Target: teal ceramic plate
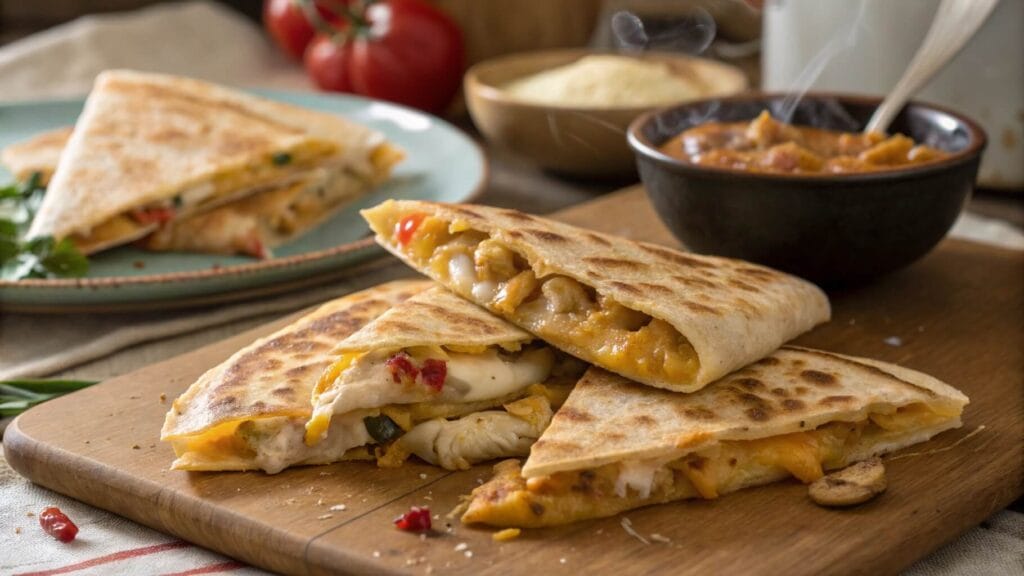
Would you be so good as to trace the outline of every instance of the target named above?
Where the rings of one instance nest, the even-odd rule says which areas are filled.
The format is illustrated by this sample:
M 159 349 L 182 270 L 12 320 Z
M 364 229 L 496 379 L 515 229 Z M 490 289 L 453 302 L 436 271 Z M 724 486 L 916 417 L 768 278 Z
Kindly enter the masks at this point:
M 240 299 L 315 283 L 354 264 L 382 252 L 369 238 L 369 230 L 357 211 L 388 198 L 419 199 L 459 203 L 470 200 L 481 191 L 487 175 L 487 163 L 479 147 L 461 131 L 442 120 L 408 108 L 352 96 L 260 91 L 266 97 L 318 110 L 335 113 L 383 132 L 388 139 L 405 150 L 406 156 L 389 182 L 343 211 L 322 226 L 288 244 L 275 249 L 275 258 L 261 261 L 246 257 L 177 253 L 151 253 L 127 246 L 93 256 L 88 276 L 81 279 L 26 280 L 14 282 L 0 280 L 0 308 L 5 310 L 50 311 L 113 309 L 150 309 L 158 307 L 191 305 Z M 0 107 L 0 148 L 46 130 L 74 123 L 82 107 L 83 100 L 9 104 Z M 0 168 L 0 181 L 7 182 L 11 176 Z

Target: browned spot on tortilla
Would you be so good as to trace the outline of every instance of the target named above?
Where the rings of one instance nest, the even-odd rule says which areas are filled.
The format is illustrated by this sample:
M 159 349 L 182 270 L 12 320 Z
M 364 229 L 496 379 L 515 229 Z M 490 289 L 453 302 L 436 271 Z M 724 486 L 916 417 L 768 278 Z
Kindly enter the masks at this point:
M 736 279 L 734 279 L 729 282 L 734 287 L 745 291 L 752 292 L 759 292 L 758 288 L 746 282 Z
M 686 267 L 699 268 L 711 268 L 715 265 L 707 261 L 662 247 L 640 243 L 641 249 L 664 260 Z
M 594 279 L 601 279 L 605 278 L 605 276 L 598 272 L 593 270 L 587 270 L 585 275 L 589 278 Z
M 733 380 L 736 384 L 748 390 L 756 390 L 765 388 L 765 384 L 761 381 L 755 378 L 746 377 Z
M 645 282 L 639 284 L 639 286 L 648 291 L 665 296 L 669 296 L 674 294 L 674 291 L 670 288 L 660 284 Z
M 728 459 L 728 463 L 730 467 L 732 467 L 736 466 L 738 462 L 736 458 L 732 457 Z
M 297 366 L 290 369 L 285 372 L 285 376 L 289 378 L 300 378 L 309 374 L 315 367 L 307 365 L 303 365 L 301 366 Z
M 797 396 L 801 396 L 806 395 L 809 391 L 809 389 L 803 386 L 798 386 L 794 388 L 794 391 Z
M 539 516 L 543 515 L 545 509 L 543 505 L 532 500 L 529 504 L 531 511 L 534 515 Z
M 804 402 L 798 399 L 787 398 L 782 401 L 782 405 L 784 409 L 788 411 L 797 410 L 804 408 L 805 406 Z
M 700 303 L 694 302 L 686 302 L 682 304 L 687 308 L 696 313 L 718 315 L 718 310 L 714 308 Z
M 650 426 L 655 425 L 656 421 L 653 417 L 646 414 L 640 414 L 633 417 L 633 419 L 637 424 L 641 425 Z
M 501 211 L 506 217 L 518 220 L 525 221 L 533 221 L 534 217 L 528 214 L 523 213 L 519 211 L 510 209 L 505 209 Z
M 294 396 L 294 390 L 291 388 L 286 388 L 280 387 L 272 390 L 271 393 L 273 395 L 283 397 L 290 397 Z
M 642 290 L 630 284 L 618 281 L 612 281 L 611 285 L 619 290 L 633 294 L 641 294 Z
M 679 275 L 673 275 L 672 278 L 677 281 L 685 285 L 706 288 L 715 288 L 719 285 L 712 281 L 698 277 L 690 277 Z
M 637 261 L 605 257 L 586 257 L 582 260 L 587 263 L 602 267 L 632 270 L 639 270 L 645 268 L 646 264 Z
M 477 218 L 483 218 L 480 214 L 468 207 L 460 205 L 452 205 L 450 208 L 455 211 L 462 214 Z
M 757 364 L 764 366 L 774 366 L 780 363 L 779 359 L 772 357 L 767 357 L 758 361 Z
M 749 419 L 756 421 L 761 422 L 765 421 L 769 419 L 769 415 L 767 411 L 760 407 L 754 407 L 746 410 L 745 413 Z
M 562 407 L 556 414 L 557 418 L 578 422 L 586 422 L 594 420 L 594 417 L 589 413 L 569 407 Z
M 621 433 L 612 431 L 610 432 L 606 432 L 601 435 L 602 439 L 610 441 L 620 441 L 624 439 L 625 435 Z
M 525 232 L 537 239 L 545 242 L 558 243 L 564 243 L 570 241 L 566 237 L 554 232 L 543 230 L 527 229 Z
M 800 378 L 817 386 L 827 387 L 831 387 L 837 384 L 835 377 L 827 373 L 815 370 L 805 370 L 800 373 Z
M 261 412 L 266 410 L 267 406 L 263 401 L 257 400 L 256 402 L 252 403 L 251 408 L 253 412 Z
M 788 391 L 780 387 L 776 387 L 771 389 L 770 391 L 774 396 L 783 397 L 788 397 Z
M 848 395 L 833 395 L 831 396 L 827 396 L 821 399 L 819 402 L 820 405 L 824 405 L 839 404 L 849 402 L 853 400 L 853 397 Z
M 590 240 L 598 244 L 605 246 L 610 246 L 612 245 L 610 241 L 602 236 L 592 232 L 588 232 L 584 235 Z
M 707 459 L 702 457 L 693 457 L 687 460 L 687 466 L 694 470 L 702 470 L 707 462 Z
M 517 239 L 521 239 L 525 238 L 525 235 L 521 232 L 517 230 L 510 230 L 506 232 L 506 235 L 512 238 Z
M 698 420 L 713 420 L 717 415 L 711 410 L 705 407 L 698 406 L 696 407 L 688 407 L 683 410 L 683 414 L 690 418 Z
M 758 280 L 769 280 L 774 279 L 777 275 L 776 273 L 767 269 L 745 266 L 736 269 L 737 273 L 745 275 Z

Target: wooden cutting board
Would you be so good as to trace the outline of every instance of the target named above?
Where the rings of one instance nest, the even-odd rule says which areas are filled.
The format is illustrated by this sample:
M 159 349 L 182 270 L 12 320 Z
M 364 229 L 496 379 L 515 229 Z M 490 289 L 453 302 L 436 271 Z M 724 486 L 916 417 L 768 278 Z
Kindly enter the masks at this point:
M 715 500 L 655 506 L 618 517 L 560 528 L 529 531 L 511 542 L 493 542 L 490 530 L 466 528 L 455 523 L 446 531 L 443 515 L 489 474 L 489 465 L 455 473 L 413 463 L 397 470 L 383 470 L 365 462 L 302 468 L 271 476 L 255 473 L 186 473 L 167 470 L 174 454 L 157 439 L 168 403 L 202 373 L 244 345 L 284 324 L 277 322 L 48 403 L 21 416 L 6 430 L 6 457 L 14 468 L 38 484 L 253 564 L 292 575 L 349 572 L 506 574 L 511 573 L 639 573 L 708 574 L 764 572 L 793 574 L 897 572 L 1021 496 L 1024 477 L 1021 449 L 1024 433 L 1024 254 L 949 239 L 920 263 L 869 286 L 833 294 L 834 320 L 799 339 L 799 344 L 895 362 L 930 373 L 964 390 L 971 398 L 962 429 L 948 432 L 889 461 L 889 491 L 869 504 L 846 511 L 824 510 L 809 502 L 805 487 L 792 481 L 744 491 Z M 558 215 L 565 220 L 624 235 L 673 244 L 638 188 L 583 205 Z M 412 505 L 427 505 L 440 516 L 438 534 L 425 539 L 393 529 L 391 520 Z M 621 524 L 627 518 L 648 544 L 628 534 Z M 335 504 L 346 504 L 345 511 L 329 511 Z

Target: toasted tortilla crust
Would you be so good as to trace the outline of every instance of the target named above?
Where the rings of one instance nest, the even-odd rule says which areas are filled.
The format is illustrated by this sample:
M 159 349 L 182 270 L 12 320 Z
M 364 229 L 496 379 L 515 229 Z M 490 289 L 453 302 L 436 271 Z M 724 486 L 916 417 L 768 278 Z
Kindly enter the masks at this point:
M 39 134 L 27 140 L 7 146 L 0 153 L 0 162 L 20 181 L 26 180 L 34 173 L 39 172 L 44 185 L 48 182 L 58 163 L 61 154 L 67 141 L 70 137 L 73 127 L 67 126 Z
M 280 416 L 308 417 L 312 411 L 310 396 L 319 375 L 334 359 L 328 353 L 333 346 L 396 304 L 429 287 L 431 283 L 424 281 L 396 281 L 355 293 L 329 302 L 290 325 L 238 351 L 224 362 L 203 374 L 187 391 L 174 401 L 164 423 L 160 439 L 167 441 L 201 433 L 225 422 Z
M 198 80 L 122 70 L 100 73 L 51 181 L 47 195 L 30 229 L 29 236 L 53 235 L 59 239 L 76 233 L 87 234 L 92 228 L 130 209 L 169 199 L 187 187 L 206 182 L 220 173 L 243 171 L 275 155 L 312 145 L 335 154 L 351 154 L 351 170 L 368 175 L 373 173 L 372 151 L 384 140 L 380 134 L 339 117 L 271 101 Z
M 694 393 L 682 395 L 642 386 L 593 367 L 584 376 L 534 447 L 522 471 L 526 477 L 544 476 L 560 471 L 588 469 L 625 459 L 653 459 L 696 450 L 724 440 L 751 440 L 813 429 L 828 422 L 864 420 L 866 414 L 921 403 L 950 416 L 951 425 L 959 425 L 958 415 L 969 399 L 955 389 L 921 373 L 884 363 L 802 348 L 786 347 Z
M 828 299 L 819 288 L 801 279 L 765 267 L 738 260 L 684 253 L 662 246 L 612 236 L 511 210 L 484 206 L 391 200 L 363 212 L 381 245 L 438 282 L 445 283 L 432 269 L 418 267 L 394 244 L 393 231 L 385 228 L 392 215 L 427 214 L 486 233 L 524 256 L 539 279 L 554 274 L 568 276 L 627 307 L 668 322 L 688 340 L 697 353 L 700 366 L 693 382 L 669 382 L 626 373 L 622 375 L 649 385 L 689 393 L 743 366 L 767 355 L 787 341 L 831 317 Z M 561 346 L 566 352 L 601 366 L 600 357 L 592 351 Z
M 333 353 L 360 352 L 376 349 L 392 350 L 414 346 L 433 345 L 487 346 L 528 341 L 533 339 L 532 335 L 501 319 L 474 304 L 463 299 L 442 287 L 435 286 L 412 297 L 401 305 L 390 310 L 343 341 L 334 349 Z

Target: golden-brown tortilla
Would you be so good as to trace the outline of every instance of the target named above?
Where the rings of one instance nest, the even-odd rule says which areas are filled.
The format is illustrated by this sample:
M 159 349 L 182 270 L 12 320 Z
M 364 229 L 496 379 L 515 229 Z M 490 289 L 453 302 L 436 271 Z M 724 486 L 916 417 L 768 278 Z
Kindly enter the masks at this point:
M 785 348 L 692 394 L 678 394 L 639 385 L 597 368 L 586 373 L 534 447 L 524 467 L 512 460 L 496 465 L 494 479 L 474 490 L 462 521 L 521 527 L 547 526 L 606 516 L 647 505 L 697 497 L 709 498 L 794 475 L 806 482 L 817 479 L 822 472 L 914 444 L 961 425 L 960 415 L 968 400 L 961 392 L 927 375 L 890 364 L 795 347 Z M 636 486 L 650 486 L 648 495 Z M 620 481 L 628 487 L 618 494 Z
M 59 162 L 60 156 L 73 130 L 73 126 L 67 126 L 39 134 L 27 140 L 6 146 L 0 153 L 0 161 L 14 176 L 18 181 L 25 181 L 34 173 L 40 173 L 40 184 L 46 185 Z
M 174 401 L 165 419 L 160 439 L 173 443 L 178 459 L 174 467 L 185 469 L 214 470 L 237 470 L 258 468 L 253 454 L 226 450 L 218 453 L 203 446 L 206 435 L 212 441 L 231 437 L 241 423 L 284 418 L 300 430 L 298 438 L 301 445 L 301 431 L 312 410 L 310 396 L 319 376 L 335 359 L 329 352 L 335 345 L 395 305 L 430 286 L 427 281 L 396 281 L 359 292 L 331 301 L 271 335 L 260 339 L 235 353 L 224 362 L 203 374 L 187 391 Z M 295 463 L 303 461 L 303 454 L 295 452 Z
M 78 237 L 85 252 L 104 249 L 147 234 L 153 227 L 135 226 L 124 216 L 132 210 L 169 201 L 194 188 L 213 184 L 226 188 L 200 205 L 187 204 L 178 214 L 179 218 L 263 190 L 284 186 L 300 179 L 305 172 L 326 163 L 343 163 L 346 171 L 371 183 L 378 182 L 398 157 L 378 133 L 339 117 L 268 100 L 198 80 L 122 70 L 100 73 L 51 180 L 45 198 L 29 232 L 30 236 Z M 284 156 L 295 159 L 278 164 L 273 159 Z
M 394 227 L 409 215 L 424 214 L 451 224 L 451 231 L 480 231 L 525 259 L 539 280 L 554 276 L 568 277 L 627 308 L 667 322 L 691 344 L 700 366 L 688 381 L 672 381 L 626 370 L 605 360 L 607 341 L 601 334 L 592 334 L 594 342 L 586 345 L 570 334 L 536 334 L 552 344 L 581 359 L 649 385 L 682 392 L 692 392 L 742 366 L 765 356 L 787 341 L 831 317 L 828 299 L 820 289 L 804 280 L 765 267 L 738 260 L 685 253 L 662 246 L 630 240 L 569 225 L 516 211 L 484 206 L 391 200 L 363 212 L 380 244 L 424 274 L 525 329 L 532 329 L 516 316 L 475 297 L 473 293 L 448 282 L 433 266 L 418 264 L 400 247 Z

